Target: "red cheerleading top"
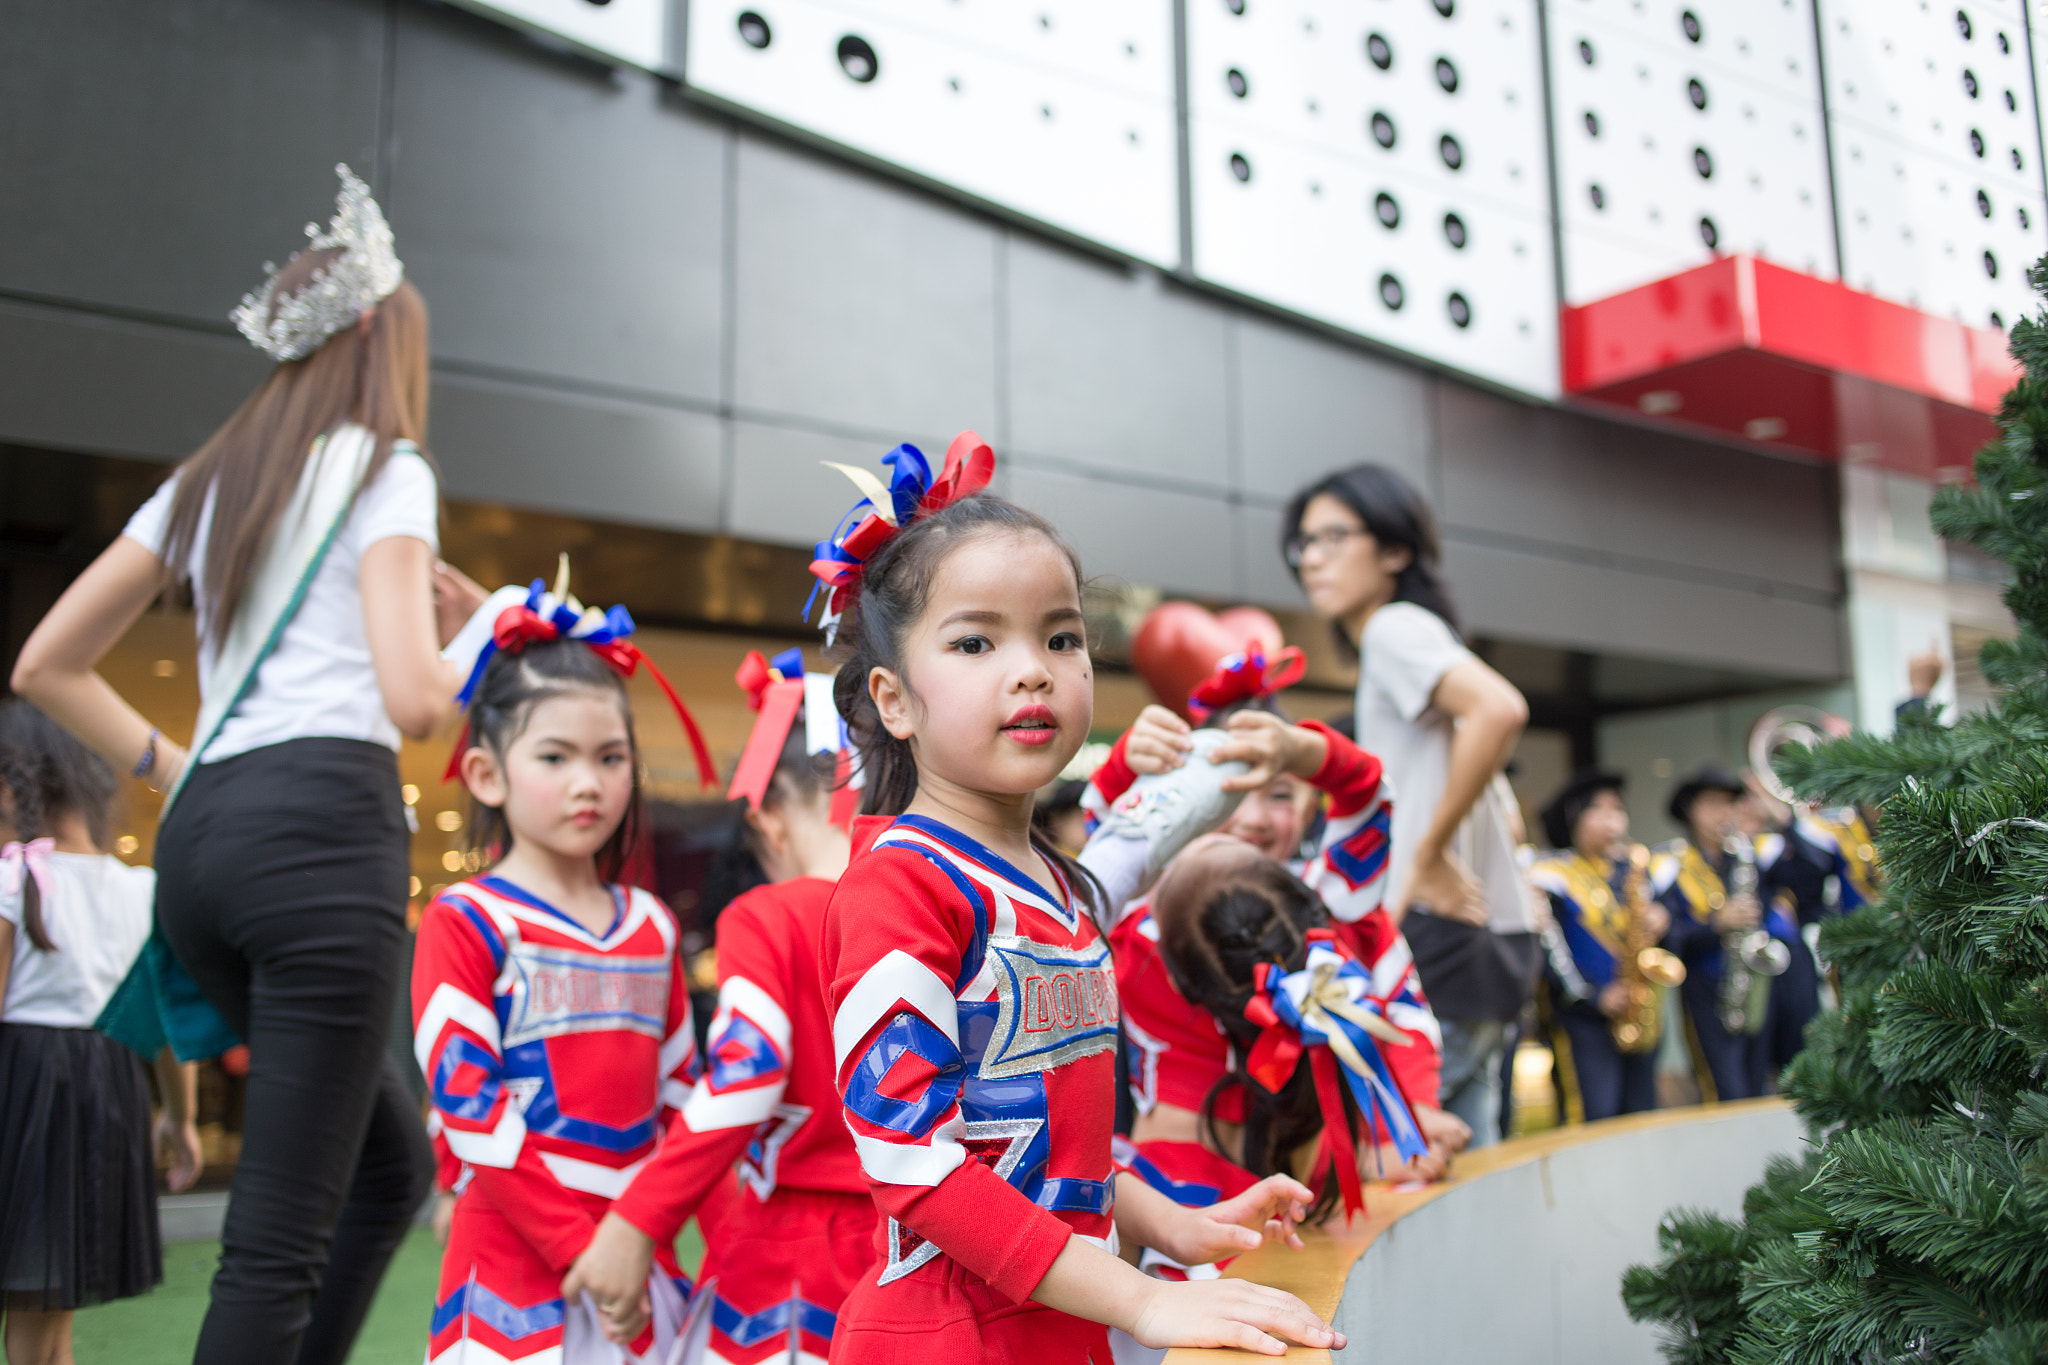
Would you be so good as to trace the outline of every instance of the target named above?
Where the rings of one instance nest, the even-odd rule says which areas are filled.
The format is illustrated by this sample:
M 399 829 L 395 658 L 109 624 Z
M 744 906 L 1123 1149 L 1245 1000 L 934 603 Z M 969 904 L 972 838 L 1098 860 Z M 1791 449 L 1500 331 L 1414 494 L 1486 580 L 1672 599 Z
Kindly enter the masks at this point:
M 752 889 L 726 906 L 717 923 L 719 1002 L 709 1030 L 704 1072 L 666 1132 L 662 1146 L 612 1208 L 659 1245 L 672 1243 L 681 1226 L 737 1165 L 741 1181 L 762 1202 L 780 1187 L 866 1194 L 851 1136 L 840 1116 L 831 1045 L 831 1026 L 817 962 L 833 881 L 802 878 Z
M 507 880 L 486 875 L 451 886 L 426 909 L 418 932 L 412 982 L 415 1046 L 444 1142 L 465 1173 L 464 1198 L 485 1198 L 557 1273 L 565 1273 L 596 1231 L 587 1196 L 616 1199 L 655 1148 L 664 1111 L 682 1104 L 695 1066 L 695 1042 L 675 923 L 653 895 L 637 888 L 613 887 L 615 923 L 601 936 Z
M 869 1187 L 881 1213 L 879 1295 L 904 1276 L 940 1285 L 947 1267 L 924 1268 L 943 1255 L 1014 1302 L 1024 1303 L 1075 1233 L 1112 1250 L 1114 1069 L 1118 1006 L 1109 948 L 1064 881 L 1045 887 L 973 839 L 929 817 L 909 815 L 856 823 L 854 860 L 832 896 L 823 949 L 843 1110 Z
M 1384 1048 L 1388 1064 L 1410 1105 L 1436 1106 L 1440 1091 L 1441 1032 L 1424 995 L 1407 945 L 1383 907 L 1391 806 L 1378 759 L 1330 728 L 1312 720 L 1302 724 L 1326 737 L 1329 754 L 1310 782 L 1330 797 L 1322 841 L 1300 875 L 1329 911 L 1338 940 L 1370 972 L 1373 996 L 1385 1002 L 1387 1020 L 1412 1038 L 1410 1046 Z M 1131 903 L 1111 934 L 1119 994 L 1123 1004 L 1133 1098 L 1142 1114 L 1161 1101 L 1199 1113 L 1212 1087 L 1233 1069 L 1230 1043 L 1212 1014 L 1182 997 L 1167 972 L 1148 898 Z M 1107 765 L 1091 780 L 1106 801 L 1114 801 L 1135 778 L 1126 765 L 1114 771 Z M 1218 1096 L 1217 1118 L 1241 1123 L 1244 1099 L 1240 1088 Z

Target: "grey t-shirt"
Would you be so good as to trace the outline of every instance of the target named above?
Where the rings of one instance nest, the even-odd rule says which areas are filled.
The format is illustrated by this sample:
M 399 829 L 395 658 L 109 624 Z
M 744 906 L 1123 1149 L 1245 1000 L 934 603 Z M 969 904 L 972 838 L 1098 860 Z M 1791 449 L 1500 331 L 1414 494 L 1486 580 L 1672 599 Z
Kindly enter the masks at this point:
M 1417 604 L 1396 601 L 1370 616 L 1363 635 L 1355 718 L 1357 744 L 1379 757 L 1394 789 L 1389 886 L 1401 885 L 1415 850 L 1432 822 L 1446 784 L 1453 719 L 1429 704 L 1438 682 L 1453 666 L 1474 657 L 1439 616 Z M 1532 931 L 1535 925 L 1498 781 L 1486 786 L 1454 838 L 1452 850 L 1483 887 L 1491 926 L 1497 932 Z

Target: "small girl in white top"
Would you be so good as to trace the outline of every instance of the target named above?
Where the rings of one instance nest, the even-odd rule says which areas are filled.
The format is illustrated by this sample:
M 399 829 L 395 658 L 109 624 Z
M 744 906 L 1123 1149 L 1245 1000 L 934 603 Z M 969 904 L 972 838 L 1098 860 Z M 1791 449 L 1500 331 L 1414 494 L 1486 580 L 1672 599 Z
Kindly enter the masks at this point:
M 0 1289 L 8 1360 L 69 1364 L 72 1309 L 149 1291 L 161 1278 L 149 1093 L 140 1057 L 91 1027 L 149 932 L 154 873 L 102 853 L 115 781 L 111 767 L 22 700 L 0 704 Z M 165 1135 L 175 1140 L 174 1170 L 185 1185 L 197 1175 L 198 1155 L 183 1078 L 173 1067 L 167 1074 Z

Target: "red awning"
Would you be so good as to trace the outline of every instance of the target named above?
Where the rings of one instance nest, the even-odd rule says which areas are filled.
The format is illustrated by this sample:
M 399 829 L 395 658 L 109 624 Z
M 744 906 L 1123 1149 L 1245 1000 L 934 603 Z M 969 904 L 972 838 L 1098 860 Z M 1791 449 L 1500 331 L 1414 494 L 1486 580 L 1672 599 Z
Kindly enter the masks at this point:
M 1873 463 L 1926 478 L 1969 467 L 1974 450 L 1995 433 L 1989 416 L 2020 373 L 1997 329 L 1974 329 L 1752 257 L 1730 256 L 1635 289 L 1561 312 L 1563 387 L 1572 398 L 1810 458 Z

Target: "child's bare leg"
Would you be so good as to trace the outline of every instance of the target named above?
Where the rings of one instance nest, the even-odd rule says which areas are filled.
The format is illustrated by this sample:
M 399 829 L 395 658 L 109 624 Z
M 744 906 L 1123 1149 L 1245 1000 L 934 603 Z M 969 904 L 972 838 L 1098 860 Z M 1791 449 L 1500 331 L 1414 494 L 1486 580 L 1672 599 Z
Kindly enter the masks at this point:
M 49 1311 L 14 1307 L 10 1305 L 5 1314 L 5 1351 L 8 1365 L 73 1365 L 72 1338 L 73 1312 L 66 1310 Z

